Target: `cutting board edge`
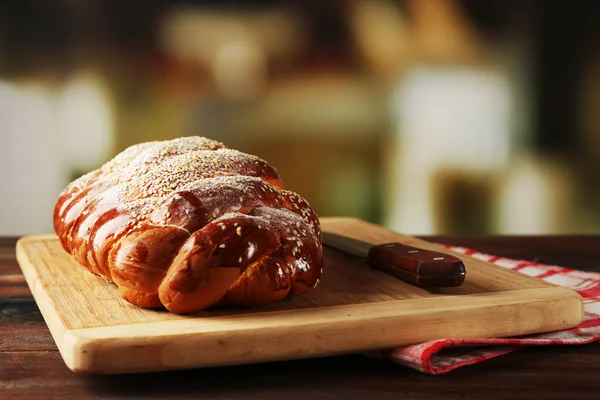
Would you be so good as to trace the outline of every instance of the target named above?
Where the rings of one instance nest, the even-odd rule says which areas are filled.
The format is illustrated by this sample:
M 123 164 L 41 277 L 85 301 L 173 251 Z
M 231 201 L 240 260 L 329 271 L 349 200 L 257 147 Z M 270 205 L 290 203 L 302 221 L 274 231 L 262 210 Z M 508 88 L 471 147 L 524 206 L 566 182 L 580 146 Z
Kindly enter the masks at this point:
M 388 312 L 393 308 L 417 306 L 419 300 L 400 300 L 377 303 L 369 307 L 370 318 L 336 318 L 330 314 L 356 307 L 350 306 L 323 307 L 307 311 L 322 314 L 320 322 L 307 325 L 300 322 L 286 324 L 290 316 L 298 317 L 298 311 L 272 311 L 265 314 L 280 314 L 280 326 L 262 327 L 255 329 L 204 330 L 190 328 L 197 320 L 181 320 L 66 330 L 62 327 L 62 339 L 57 342 L 66 365 L 74 372 L 101 374 L 121 374 L 236 365 L 377 351 L 446 338 L 477 338 L 510 337 L 571 328 L 580 324 L 583 318 L 583 300 L 578 293 L 566 288 L 549 287 L 515 292 L 521 299 L 491 307 L 483 304 L 474 296 L 462 296 L 470 308 L 463 305 L 460 310 L 463 318 L 470 313 L 478 317 L 472 320 L 489 332 L 482 334 L 463 322 L 453 322 L 449 307 L 430 312 L 426 309 L 400 315 Z M 421 332 L 410 331 L 410 340 L 403 332 L 390 333 L 388 327 L 401 324 L 410 325 Z M 454 335 L 436 336 L 424 328 L 441 328 L 447 331 L 454 330 Z M 518 330 L 496 322 L 503 318 L 512 321 L 512 325 L 523 327 Z M 335 339 L 343 336 L 351 328 L 354 337 L 339 341 Z M 131 359 L 144 360 L 143 367 L 130 363 Z M 221 349 L 216 360 L 214 351 L 202 350 L 216 347 Z M 282 337 L 292 344 L 282 350 Z M 262 316 L 258 314 L 247 314 L 248 321 Z M 164 329 L 175 328 L 176 333 L 164 334 Z M 494 301 L 494 294 L 486 294 L 489 301 Z M 214 358 L 201 358 L 208 353 Z M 487 310 L 483 319 L 480 311 Z M 377 309 L 389 311 L 379 314 Z M 555 314 L 549 319 L 548 313 Z M 547 322 L 553 320 L 551 327 Z M 496 329 L 490 330 L 490 324 Z M 258 344 L 255 338 L 261 338 Z
M 52 240 L 58 236 L 47 234 L 42 235 L 27 235 L 20 238 L 16 244 L 16 258 L 27 284 L 38 307 L 42 316 L 45 321 L 61 355 L 64 361 L 66 357 L 64 343 L 63 339 L 69 334 L 69 330 L 56 309 L 52 305 L 52 301 L 50 295 L 44 288 L 40 281 L 37 269 L 30 260 L 26 247 L 28 243 L 33 242 Z

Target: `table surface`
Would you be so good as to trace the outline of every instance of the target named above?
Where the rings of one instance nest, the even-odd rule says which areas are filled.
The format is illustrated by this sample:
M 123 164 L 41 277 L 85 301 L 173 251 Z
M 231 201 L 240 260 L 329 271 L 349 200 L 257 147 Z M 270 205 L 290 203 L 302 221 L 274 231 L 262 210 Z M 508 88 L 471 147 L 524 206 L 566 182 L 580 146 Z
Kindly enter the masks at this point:
M 461 368 L 444 375 L 429 376 L 405 367 L 357 355 L 251 365 L 121 376 L 92 376 L 75 374 L 66 368 L 43 319 L 28 289 L 15 258 L 15 238 L 0 238 L 0 399 L 25 398 L 136 398 L 287 399 L 357 399 L 372 398 L 381 399 L 407 397 L 414 399 L 473 399 L 485 397 L 489 399 L 598 399 L 600 395 L 600 344 L 529 348 L 475 365 Z M 551 264 L 591 271 L 600 271 L 600 236 L 532 236 L 444 237 L 424 237 L 432 241 L 469 247 L 490 254 Z

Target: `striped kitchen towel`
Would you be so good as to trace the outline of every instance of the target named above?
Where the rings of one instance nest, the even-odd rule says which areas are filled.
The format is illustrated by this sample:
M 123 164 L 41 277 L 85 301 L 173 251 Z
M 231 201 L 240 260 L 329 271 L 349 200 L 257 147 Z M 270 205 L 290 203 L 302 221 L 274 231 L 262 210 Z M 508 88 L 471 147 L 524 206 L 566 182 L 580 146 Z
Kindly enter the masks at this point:
M 439 375 L 461 367 L 474 364 L 519 350 L 527 346 L 587 344 L 600 340 L 600 273 L 580 271 L 553 265 L 546 265 L 538 263 L 504 258 L 481 253 L 463 247 L 445 246 L 449 249 L 480 259 L 575 290 L 583 297 L 585 314 L 583 322 L 575 328 L 547 333 L 527 335 L 514 338 L 442 339 L 384 351 L 369 355 L 403 365 L 431 375 Z

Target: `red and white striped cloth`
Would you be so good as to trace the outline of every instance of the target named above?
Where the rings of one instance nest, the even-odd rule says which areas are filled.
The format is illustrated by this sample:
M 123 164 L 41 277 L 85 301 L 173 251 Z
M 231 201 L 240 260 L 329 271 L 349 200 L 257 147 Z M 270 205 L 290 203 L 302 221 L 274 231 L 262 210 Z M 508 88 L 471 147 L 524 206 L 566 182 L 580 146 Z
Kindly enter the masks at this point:
M 527 346 L 556 345 L 570 345 L 587 344 L 600 340 L 600 273 L 580 271 L 553 265 L 546 265 L 538 263 L 504 258 L 481 253 L 463 247 L 445 246 L 449 249 L 545 280 L 575 290 L 583 297 L 585 314 L 583 322 L 575 328 L 554 332 L 521 336 L 517 338 L 444 339 L 431 341 L 420 344 L 388 350 L 370 355 L 395 363 L 404 365 L 425 373 L 435 375 L 443 374 L 458 368 L 474 364 L 519 350 Z

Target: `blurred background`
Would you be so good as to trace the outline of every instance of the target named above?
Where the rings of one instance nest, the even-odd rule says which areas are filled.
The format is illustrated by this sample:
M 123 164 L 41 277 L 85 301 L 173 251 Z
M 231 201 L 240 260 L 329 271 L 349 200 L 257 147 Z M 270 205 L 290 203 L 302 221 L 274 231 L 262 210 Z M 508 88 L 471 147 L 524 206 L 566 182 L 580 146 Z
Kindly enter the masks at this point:
M 0 236 L 52 232 L 51 217 L 55 199 L 69 181 L 97 167 L 128 146 L 144 141 L 199 135 L 222 141 L 229 147 L 258 155 L 276 166 L 288 188 L 305 196 L 321 216 L 355 216 L 405 233 L 466 235 L 509 234 L 600 233 L 600 7 L 593 1 L 473 0 L 172 1 L 72 0 L 7 0 L 0 3 Z

